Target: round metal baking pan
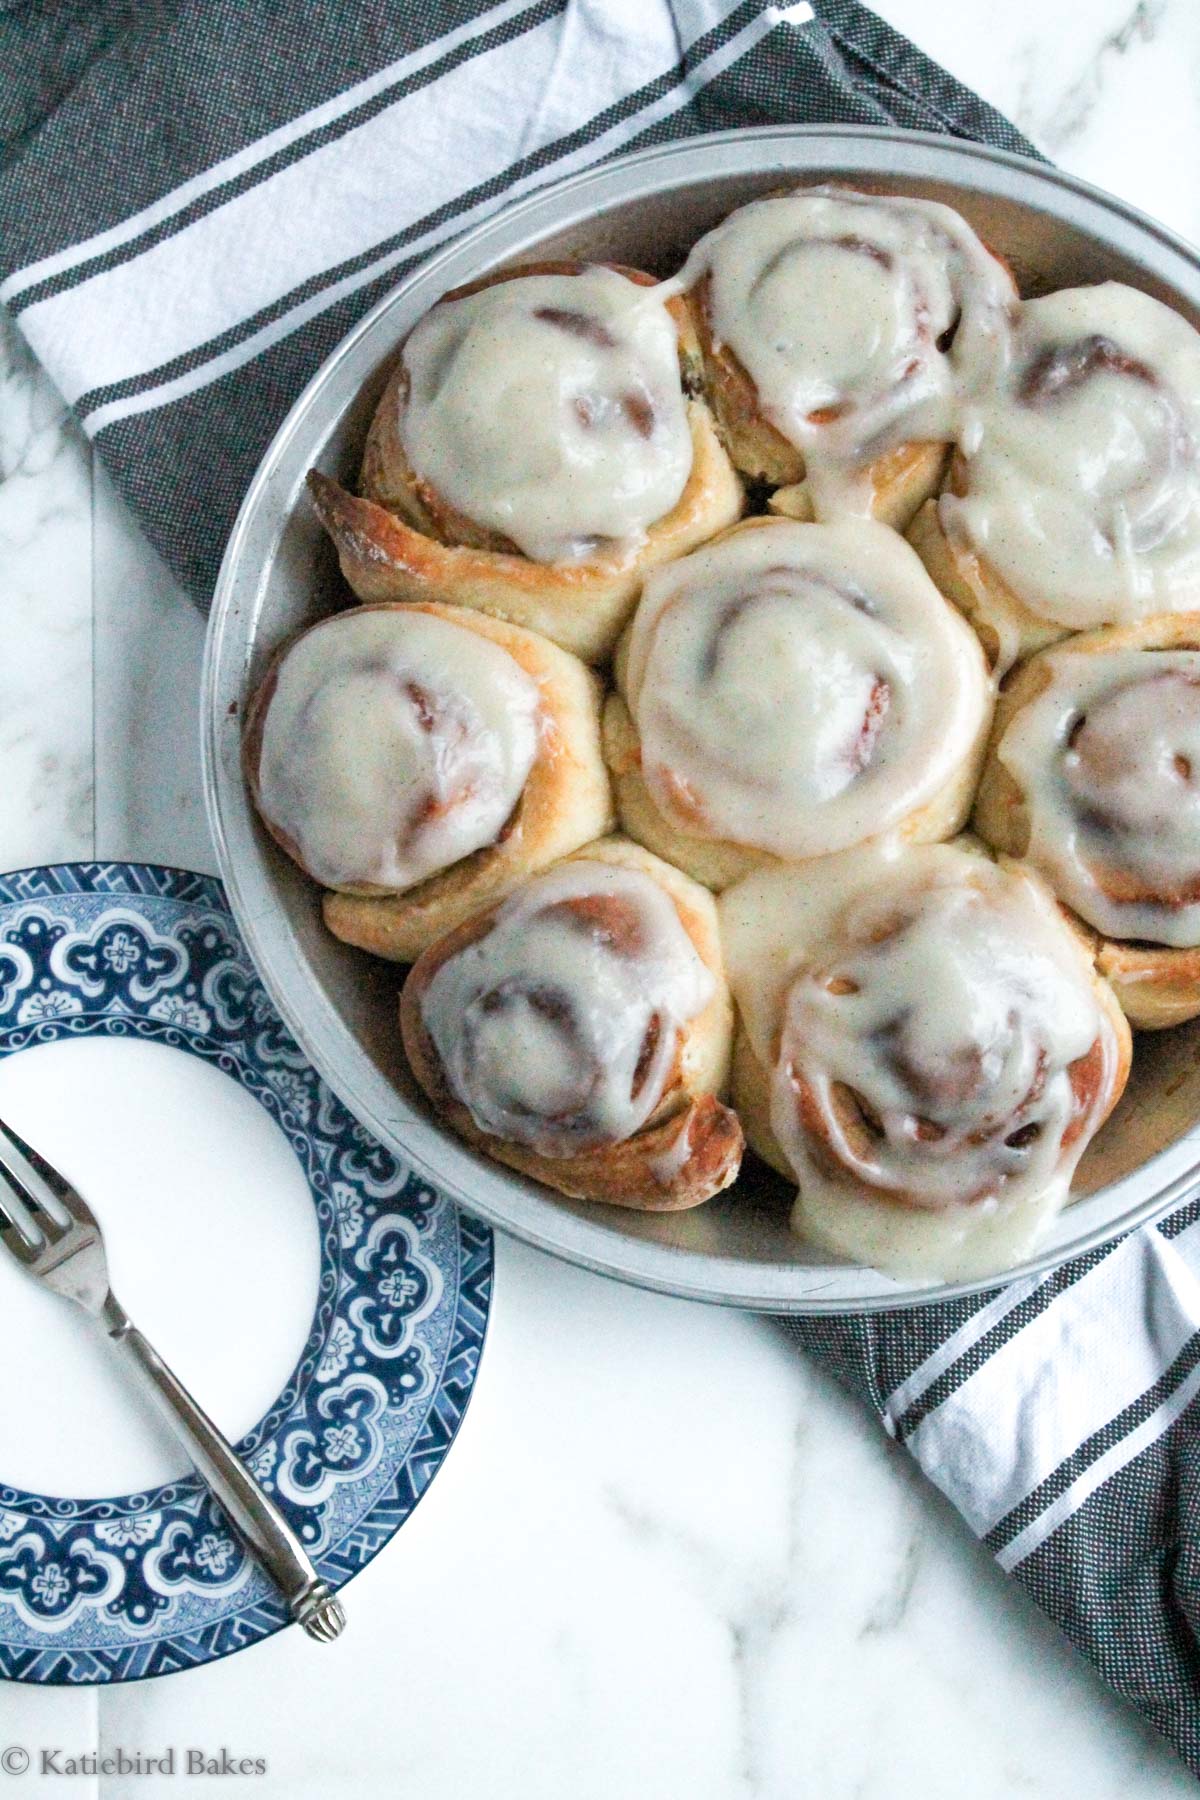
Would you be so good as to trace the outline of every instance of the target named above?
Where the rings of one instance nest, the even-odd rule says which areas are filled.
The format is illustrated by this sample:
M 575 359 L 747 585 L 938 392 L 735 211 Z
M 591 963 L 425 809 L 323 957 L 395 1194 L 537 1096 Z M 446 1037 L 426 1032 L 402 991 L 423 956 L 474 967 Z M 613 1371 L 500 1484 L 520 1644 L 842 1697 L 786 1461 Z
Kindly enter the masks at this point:
M 604 1274 L 692 1298 L 789 1313 L 884 1309 L 988 1289 L 998 1278 L 951 1285 L 901 1281 L 823 1256 L 788 1232 L 788 1193 L 776 1178 L 748 1172 L 726 1195 L 690 1213 L 654 1216 L 568 1202 L 473 1153 L 440 1127 L 409 1079 L 397 1038 L 396 1003 L 401 971 L 341 946 L 322 928 L 317 891 L 261 832 L 244 788 L 239 759 L 243 707 L 273 648 L 299 627 L 346 600 L 344 585 L 302 488 L 311 465 L 352 481 L 371 408 L 399 342 L 445 290 L 504 263 L 564 255 L 615 260 L 665 274 L 675 269 L 693 240 L 734 206 L 797 178 L 842 180 L 871 189 L 929 196 L 955 205 L 1010 262 L 1025 293 L 1115 277 L 1149 291 L 1200 324 L 1200 259 L 1184 242 L 1140 213 L 1085 184 L 1021 158 L 933 135 L 857 128 L 795 127 L 718 134 L 644 152 L 570 178 L 506 209 L 426 261 L 352 331 L 314 377 L 277 433 L 248 491 L 227 548 L 210 621 L 203 694 L 206 798 L 229 900 L 266 986 L 312 1062 L 364 1124 L 468 1209 L 535 1245 Z M 1129 1091 L 1080 1167 L 1074 1203 L 1060 1216 L 1039 1255 L 1006 1278 L 1035 1274 L 1151 1219 L 1200 1181 L 1200 1029 L 1199 1025 L 1139 1038 Z

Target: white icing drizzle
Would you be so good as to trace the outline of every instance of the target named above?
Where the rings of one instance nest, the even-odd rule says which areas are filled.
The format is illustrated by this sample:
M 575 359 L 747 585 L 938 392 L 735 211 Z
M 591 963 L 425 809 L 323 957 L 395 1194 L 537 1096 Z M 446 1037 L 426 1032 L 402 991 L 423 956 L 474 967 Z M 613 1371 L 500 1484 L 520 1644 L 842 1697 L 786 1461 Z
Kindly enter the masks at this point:
M 1066 1198 L 1072 1173 L 1112 1089 L 1117 1063 L 1116 1034 L 1097 1003 L 1085 963 L 1046 891 L 1025 873 L 1004 870 L 956 845 L 915 849 L 869 848 L 805 867 L 752 877 L 724 895 L 720 907 L 732 985 L 755 1052 L 772 1077 L 772 1128 L 798 1179 L 795 1228 L 826 1246 L 886 1268 L 947 1277 L 1018 1260 Z M 1082 1118 L 1070 1071 L 1087 1057 L 1090 1080 Z
M 259 805 L 268 821 L 289 841 L 300 864 L 318 881 L 330 887 L 374 886 L 400 892 L 496 840 L 519 800 L 538 749 L 540 698 L 537 684 L 502 647 L 475 632 L 416 609 L 366 608 L 337 615 L 304 633 L 282 656 L 266 711 L 258 776 Z
M 869 520 L 819 525 L 780 521 L 741 529 L 654 574 L 647 582 L 631 633 L 627 692 L 641 740 L 642 773 L 658 808 L 679 830 L 791 857 L 815 856 L 850 845 L 896 825 L 940 790 L 976 744 L 990 709 L 990 685 L 977 637 L 931 583 L 914 552 L 894 532 Z
M 613 270 L 594 266 L 574 275 L 541 274 L 507 280 L 435 306 L 409 336 L 402 355 L 409 389 L 401 401 L 400 429 L 404 451 L 416 475 L 466 518 L 501 534 L 538 562 L 573 562 L 595 555 L 633 552 L 644 539 L 648 527 L 671 511 L 683 493 L 692 465 L 692 444 L 680 374 L 677 330 L 658 288 L 639 285 Z
M 1144 293 L 1113 282 L 1056 293 L 1023 305 L 1005 369 L 972 411 L 963 431 L 967 493 L 942 496 L 939 516 L 952 540 L 976 550 L 1036 615 L 1068 628 L 1085 628 L 1193 605 L 1200 576 L 1200 336 L 1179 314 Z
M 709 1003 L 715 980 L 692 943 L 669 896 L 647 873 L 606 863 L 577 858 L 529 882 L 497 909 L 490 930 L 441 964 L 422 998 L 422 1018 L 451 1089 L 482 1132 L 530 1147 L 546 1157 L 562 1157 L 627 1140 L 647 1122 L 662 1098 L 675 1063 L 680 1031 Z
M 1031 833 L 1025 857 L 1039 868 L 1058 894 L 1089 923 L 1109 937 L 1144 940 L 1179 948 L 1200 945 L 1200 652 L 1128 649 L 1099 654 L 1056 652 L 1043 658 L 1052 678 L 1043 692 L 1013 715 L 995 752 L 1023 793 Z
M 668 1191 L 686 1167 L 693 1153 L 693 1146 L 691 1140 L 690 1120 L 686 1120 L 677 1131 L 673 1141 L 663 1150 L 648 1159 L 648 1167 L 658 1185 Z
M 976 387 L 1001 350 L 1016 297 L 1011 278 L 958 213 L 938 202 L 872 195 L 835 187 L 816 187 L 789 195 L 767 198 L 740 208 L 695 246 L 680 280 L 689 289 L 707 275 L 707 319 L 716 348 L 727 346 L 754 384 L 764 418 L 802 452 L 818 518 L 869 510 L 871 491 L 860 470 L 880 453 L 905 441 L 952 439 L 961 392 Z M 957 324 L 953 342 L 947 351 L 940 344 Z

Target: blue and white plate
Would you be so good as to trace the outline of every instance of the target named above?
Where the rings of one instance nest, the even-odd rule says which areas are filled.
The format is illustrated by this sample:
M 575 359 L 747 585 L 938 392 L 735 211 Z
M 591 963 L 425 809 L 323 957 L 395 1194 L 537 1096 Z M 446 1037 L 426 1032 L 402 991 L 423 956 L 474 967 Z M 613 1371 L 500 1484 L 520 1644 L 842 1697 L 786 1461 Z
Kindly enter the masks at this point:
M 255 975 L 215 879 L 167 869 L 124 864 L 54 866 L 0 878 L 0 1058 L 43 1044 L 97 1034 L 169 1045 L 203 1059 L 242 1085 L 285 1132 L 308 1182 L 320 1234 L 320 1295 L 301 1359 L 275 1402 L 238 1447 L 298 1531 L 324 1578 L 339 1587 L 375 1556 L 407 1518 L 448 1451 L 471 1393 L 484 1337 L 492 1275 L 491 1236 L 370 1138 L 306 1063 Z M 198 1477 L 146 1491 L 77 1503 L 5 1485 L 4 1446 L 0 1443 L 0 1677 L 40 1684 L 114 1682 L 162 1674 L 216 1660 L 261 1639 L 288 1623 L 280 1598 L 244 1552 Z

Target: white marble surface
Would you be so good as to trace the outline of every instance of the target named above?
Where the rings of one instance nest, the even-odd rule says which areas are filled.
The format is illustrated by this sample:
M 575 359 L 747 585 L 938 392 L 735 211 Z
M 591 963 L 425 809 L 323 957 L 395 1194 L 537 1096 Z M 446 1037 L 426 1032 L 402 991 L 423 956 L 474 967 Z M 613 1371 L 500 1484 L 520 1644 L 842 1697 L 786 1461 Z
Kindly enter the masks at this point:
M 1052 1800 L 1161 1800 L 1191 1792 L 1193 1781 L 994 1567 L 902 1454 L 764 1321 L 620 1289 L 501 1241 L 491 1337 L 469 1418 L 444 1471 L 402 1536 L 350 1590 L 351 1629 L 339 1647 L 320 1652 L 292 1633 L 207 1670 L 99 1695 L 0 1687 L 0 1744 L 158 1752 L 173 1744 L 267 1758 L 266 1778 L 222 1781 L 221 1792 L 333 1797 L 388 1793 L 430 1800 L 684 1800 Z M 99 854 L 214 867 L 201 807 L 195 714 L 202 626 L 133 527 L 6 326 L 0 336 L 0 768 L 0 866 Z M 1012 115 L 1057 160 L 1200 238 L 1200 10 L 1189 0 L 1083 0 L 1069 8 L 1035 0 L 884 0 L 884 15 Z M 78 1796 L 173 1792 L 172 1784 L 82 1779 L 69 1784 Z M 56 1790 L 28 1775 L 13 1793 Z

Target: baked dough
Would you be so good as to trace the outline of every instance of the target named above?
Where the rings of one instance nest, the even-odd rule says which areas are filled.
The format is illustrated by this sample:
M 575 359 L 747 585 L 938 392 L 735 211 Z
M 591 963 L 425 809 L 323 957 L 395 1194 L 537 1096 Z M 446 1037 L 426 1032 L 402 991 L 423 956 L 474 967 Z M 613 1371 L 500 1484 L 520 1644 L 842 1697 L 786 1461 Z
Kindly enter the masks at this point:
M 616 657 L 617 692 L 605 702 L 604 746 L 624 831 L 717 891 L 756 868 L 821 856 L 887 832 L 911 842 L 946 838 L 960 829 L 969 811 L 992 710 L 991 687 L 978 642 L 897 535 L 871 520 L 846 520 L 820 525 L 757 517 L 651 578 Z
M 740 1167 L 743 1139 L 738 1118 L 721 1100 L 729 1075 L 733 1015 L 711 895 L 637 845 L 612 837 L 586 847 L 429 947 L 409 974 L 401 999 L 401 1027 L 410 1067 L 438 1113 L 463 1138 L 495 1159 L 570 1196 L 654 1212 L 692 1207 L 732 1183 Z
M 1078 1158 L 1123 1091 L 1132 1058 L 1129 1029 L 1114 994 L 1036 876 L 1021 867 L 998 867 L 967 839 L 950 845 L 867 847 L 806 866 L 757 875 L 729 890 L 719 902 L 723 936 L 739 1017 L 733 1096 L 750 1144 L 767 1162 L 799 1183 L 793 1228 L 826 1248 L 895 1273 L 962 1278 L 1008 1267 L 1033 1249 L 1065 1200 Z
M 1109 979 L 1130 1022 L 1138 1029 L 1161 1029 L 1200 1015 L 1200 803 L 1190 755 L 1200 743 L 1200 613 L 1172 614 L 1072 637 L 1013 671 L 1001 695 L 974 815 L 975 829 L 997 850 L 1033 863 L 1090 938 L 1098 968 Z M 1080 738 L 1090 717 L 1092 744 Z
M 591 348 L 581 333 L 543 323 L 542 330 L 563 355 L 589 352 L 600 360 L 600 373 L 572 366 L 560 378 L 575 391 L 575 407 L 560 406 L 563 434 L 579 430 L 577 411 L 604 422 L 615 412 L 625 421 L 629 452 L 611 451 L 588 479 L 594 503 L 607 518 L 605 476 L 616 494 L 629 482 L 628 461 L 635 448 L 644 460 L 656 440 L 643 441 L 643 430 L 668 413 L 684 440 L 685 473 L 680 492 L 661 515 L 597 546 L 583 531 L 571 557 L 537 561 L 498 529 L 471 518 L 414 469 L 404 428 L 411 375 L 402 355 L 377 407 L 364 452 L 359 496 L 317 470 L 310 473 L 313 502 L 337 549 L 344 576 L 361 600 L 435 600 L 471 607 L 539 631 L 589 662 L 606 657 L 633 605 L 645 571 L 683 554 L 738 519 L 744 507 L 743 489 L 720 443 L 706 401 L 693 396 L 700 356 L 689 307 L 680 297 L 641 301 L 642 311 L 657 305 L 666 330 L 677 333 L 670 377 L 675 392 L 650 394 L 649 376 L 633 396 L 603 392 L 592 398 L 586 383 L 605 377 L 605 359 L 617 351 Z M 605 278 L 634 293 L 656 288 L 651 276 L 564 262 L 504 270 L 444 297 L 429 319 L 447 306 L 530 279 L 540 296 L 550 282 L 559 304 L 539 304 L 534 313 L 568 319 L 588 317 L 567 307 L 572 286 Z M 503 433 L 523 480 L 513 480 L 511 507 L 547 525 L 537 507 L 538 492 L 553 484 L 553 445 L 540 444 L 526 454 L 522 433 L 530 428 L 514 400 L 501 419 L 487 413 L 479 428 Z M 567 445 L 557 481 L 555 524 L 581 482 Z M 539 394 L 551 386 L 551 374 L 537 366 L 529 377 Z M 613 380 L 639 379 L 623 358 Z M 605 436 L 600 423 L 581 429 L 584 441 Z M 550 470 L 540 483 L 528 472 L 528 463 Z M 610 326 L 596 320 L 596 329 L 616 338 L 618 320 Z M 667 379 L 657 366 L 650 372 L 660 385 Z M 502 351 L 492 345 L 492 360 L 502 364 Z
M 411 962 L 427 944 L 543 867 L 607 830 L 612 822 L 611 792 L 601 753 L 599 730 L 600 686 L 596 675 L 573 656 L 530 631 L 464 609 L 427 604 L 356 609 L 321 622 L 297 643 L 322 633 L 337 639 L 361 623 L 388 632 L 391 654 L 403 663 L 408 641 L 426 619 L 437 623 L 437 635 L 429 655 L 441 666 L 423 671 L 429 687 L 439 680 L 448 741 L 452 746 L 479 728 L 477 716 L 462 704 L 473 699 L 465 683 L 474 663 L 467 650 L 478 643 L 509 667 L 509 683 L 532 694 L 530 761 L 493 838 L 396 892 L 372 881 L 327 881 L 323 916 L 337 937 L 390 961 Z M 279 654 L 250 705 L 244 742 L 244 761 L 248 782 L 269 830 L 298 861 L 296 843 L 264 809 L 262 786 L 263 731 L 280 676 L 292 646 Z M 399 762 L 379 769 L 384 807 L 403 777 Z M 423 805 L 423 812 L 448 811 L 456 796 L 442 792 Z M 439 730 L 423 691 L 424 733 Z M 347 746 L 343 718 L 337 746 L 354 754 L 357 739 Z M 477 786 L 480 770 L 468 764 L 465 785 Z M 364 736 L 379 732 L 368 717 L 362 721 Z M 444 766 L 448 759 L 445 743 L 434 764 Z
M 1016 319 L 1009 356 L 995 365 L 992 381 L 964 411 L 947 491 L 918 517 L 913 539 L 936 581 L 974 619 L 1000 672 L 1069 631 L 1086 630 L 1193 607 L 1200 582 L 1200 334 L 1175 311 L 1142 291 L 1110 281 L 1024 302 Z

